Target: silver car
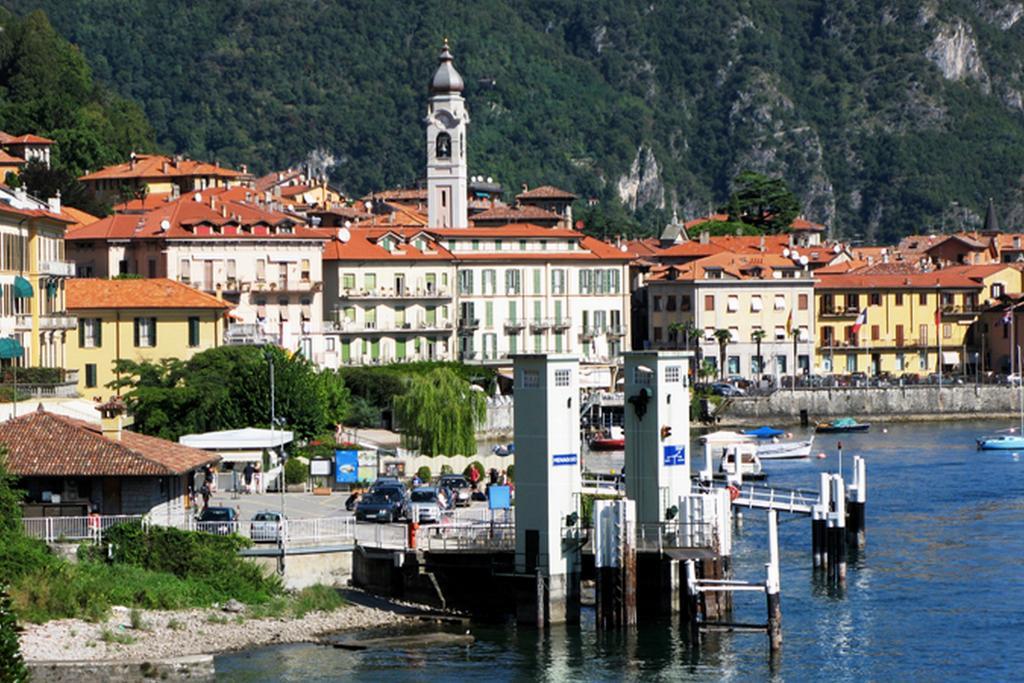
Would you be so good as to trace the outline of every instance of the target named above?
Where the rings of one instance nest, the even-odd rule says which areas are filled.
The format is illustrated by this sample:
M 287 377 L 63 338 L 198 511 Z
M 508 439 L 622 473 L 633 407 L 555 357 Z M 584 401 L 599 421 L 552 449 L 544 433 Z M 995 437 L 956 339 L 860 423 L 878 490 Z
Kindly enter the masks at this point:
M 411 492 L 412 519 L 420 523 L 435 523 L 440 521 L 441 514 L 441 510 L 438 498 L 438 490 L 433 487 L 418 487 Z
M 253 542 L 279 542 L 281 534 L 282 518 L 279 512 L 271 511 L 260 511 L 254 516 L 250 524 L 250 537 Z

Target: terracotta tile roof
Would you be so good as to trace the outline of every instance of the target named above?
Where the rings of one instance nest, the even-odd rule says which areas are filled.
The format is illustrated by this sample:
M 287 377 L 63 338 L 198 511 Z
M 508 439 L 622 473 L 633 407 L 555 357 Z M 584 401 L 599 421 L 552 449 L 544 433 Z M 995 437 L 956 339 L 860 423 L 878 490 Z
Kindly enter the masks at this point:
M 113 211 L 117 213 L 142 213 L 157 208 L 171 200 L 171 193 L 152 193 L 141 199 L 135 198 L 113 205 Z
M 89 225 L 69 230 L 66 236 L 67 240 L 150 239 L 203 239 L 226 240 L 249 239 L 291 240 L 300 239 L 327 239 L 324 235 L 305 227 L 295 217 L 237 198 L 245 196 L 246 188 L 215 188 L 187 194 L 171 202 L 166 202 L 143 214 L 114 214 Z M 167 230 L 163 229 L 166 220 Z
M 642 257 L 660 254 L 659 241 L 655 238 L 644 238 L 642 239 L 626 240 L 624 243 L 630 251 L 637 257 Z
M 23 165 L 27 162 L 20 157 L 14 156 L 0 149 L 0 164 L 5 165 Z
M 254 181 L 253 186 L 255 191 L 260 192 L 268 191 L 280 184 L 286 183 L 303 175 L 301 171 L 297 170 L 290 170 L 281 172 L 273 172 L 259 178 Z
M 332 228 L 319 230 L 333 238 L 324 245 L 323 261 L 453 261 L 453 256 L 449 251 L 436 243 L 432 236 L 417 228 L 400 227 L 374 228 L 352 227 L 349 231 L 349 240 L 344 243 L 336 238 L 337 229 Z M 389 251 L 376 242 L 386 234 L 393 234 L 402 241 L 394 251 Z M 424 235 L 428 240 L 427 251 L 420 251 L 408 242 L 418 235 Z
M 186 159 L 178 161 L 170 157 L 160 155 L 138 154 L 133 161 L 107 167 L 83 176 L 78 180 L 87 181 L 106 179 L 152 179 L 206 176 L 215 176 L 225 178 L 236 178 L 242 176 L 241 172 L 218 166 L 214 164 Z
M 74 223 L 74 219 L 66 215 L 53 213 L 47 210 L 39 209 L 22 209 L 16 208 L 0 200 L 0 213 L 30 218 L 46 218 L 58 222 L 68 224 Z
M 66 206 L 62 206 L 62 213 L 75 222 L 68 229 L 70 230 L 90 224 L 101 219 L 77 208 Z
M 221 459 L 217 454 L 185 446 L 166 440 L 122 430 L 120 441 L 103 436 L 100 426 L 43 411 L 40 405 L 40 410 L 0 423 L 0 444 L 7 447 L 7 466 L 12 475 L 23 476 L 160 476 L 183 474 Z
M 518 200 L 560 200 L 573 201 L 578 197 L 572 193 L 550 185 L 546 185 L 526 190 L 515 196 Z
M 69 310 L 86 309 L 216 309 L 228 310 L 232 308 L 231 304 L 179 282 L 165 278 L 143 279 L 114 279 L 70 278 L 66 284 L 66 305 Z
M 790 227 L 793 231 L 812 232 L 822 232 L 826 229 L 824 225 L 815 223 L 799 216 L 793 220 Z
M 899 274 L 863 274 L 859 270 L 844 274 L 820 274 L 820 271 L 816 272 L 816 289 L 870 289 L 874 290 L 889 289 L 931 289 L 940 288 L 963 289 L 977 289 L 982 286 L 974 279 L 964 274 L 943 269 L 931 272 L 919 272 Z
M 496 238 L 512 239 L 549 237 L 550 238 L 567 238 L 571 237 L 580 238 L 583 234 L 570 228 L 547 227 L 526 223 L 520 224 L 516 223 L 507 226 L 491 227 L 449 228 L 428 228 L 427 231 L 438 236 L 470 239 L 479 238 L 483 239 Z
M 930 251 L 947 242 L 952 241 L 957 241 L 965 245 L 970 249 L 978 251 L 988 248 L 988 240 L 984 239 L 980 235 L 967 233 L 959 233 L 946 236 L 942 236 L 931 244 L 925 251 Z
M 800 266 L 790 259 L 772 253 L 738 254 L 724 252 L 682 264 L 671 266 L 664 270 L 652 271 L 651 280 L 695 281 L 708 279 L 708 272 L 722 272 L 737 280 L 758 280 L 773 279 L 775 271 L 784 270 L 799 270 Z
M 475 223 L 495 223 L 499 222 L 516 223 L 528 223 L 536 221 L 542 221 L 555 223 L 563 219 L 560 215 L 535 206 L 526 205 L 517 207 L 503 206 L 495 207 L 473 215 L 470 220 Z
M 399 188 L 395 189 L 374 192 L 362 198 L 362 201 L 369 201 L 376 202 L 380 201 L 393 202 L 426 202 L 428 198 L 428 192 L 426 188 Z
M 0 130 L 0 144 L 9 145 L 54 145 L 54 141 L 43 137 L 32 134 L 26 134 L 18 136 L 11 135 Z

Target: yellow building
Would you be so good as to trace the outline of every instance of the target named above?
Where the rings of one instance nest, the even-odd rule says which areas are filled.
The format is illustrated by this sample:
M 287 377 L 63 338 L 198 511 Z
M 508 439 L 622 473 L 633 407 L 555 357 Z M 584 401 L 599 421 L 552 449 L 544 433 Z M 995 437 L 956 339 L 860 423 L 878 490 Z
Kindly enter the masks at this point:
M 213 188 L 231 188 L 239 185 L 248 177 L 246 173 L 224 168 L 214 164 L 182 158 L 148 154 L 133 154 L 128 162 L 104 168 L 82 176 L 79 180 L 95 195 L 110 201 L 124 201 L 133 197 L 141 198 L 153 195 L 176 195 Z
M 980 311 L 1003 295 L 1021 291 L 1021 272 L 1013 267 L 1001 265 L 954 267 L 931 272 L 889 273 L 864 273 L 863 269 L 840 274 L 818 274 L 815 292 L 817 314 L 817 366 L 823 374 L 847 374 L 858 372 L 874 375 L 888 373 L 895 376 L 906 374 L 926 375 L 937 371 L 940 362 L 945 372 L 961 370 L 971 360 L 965 353 L 972 340 L 968 334 Z
M 118 378 L 114 368 L 116 360 L 157 361 L 166 358 L 187 359 L 198 352 L 221 345 L 224 331 L 225 315 L 231 306 L 222 300 L 181 283 L 167 279 L 72 279 L 67 282 L 67 303 L 78 319 L 78 339 L 68 345 L 69 367 L 78 369 L 79 389 L 86 396 L 109 394 L 107 385 Z

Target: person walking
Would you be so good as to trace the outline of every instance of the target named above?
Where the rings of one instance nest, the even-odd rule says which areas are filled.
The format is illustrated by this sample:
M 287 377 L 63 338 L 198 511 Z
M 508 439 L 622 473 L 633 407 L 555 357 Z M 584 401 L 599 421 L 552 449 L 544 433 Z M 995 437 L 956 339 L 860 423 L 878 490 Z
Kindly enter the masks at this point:
M 244 492 L 247 494 L 252 494 L 252 489 L 253 477 L 255 470 L 252 462 L 248 462 L 243 470 Z
M 471 465 L 469 469 L 469 478 L 473 491 L 476 492 L 481 478 L 480 472 L 477 467 Z

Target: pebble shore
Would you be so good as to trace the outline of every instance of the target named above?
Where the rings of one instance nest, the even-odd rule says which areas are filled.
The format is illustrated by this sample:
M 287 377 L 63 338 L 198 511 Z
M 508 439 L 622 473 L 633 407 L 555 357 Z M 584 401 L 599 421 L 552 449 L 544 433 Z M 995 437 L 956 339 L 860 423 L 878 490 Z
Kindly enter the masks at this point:
M 311 641 L 323 633 L 398 625 L 410 623 L 407 617 L 388 611 L 351 604 L 331 612 L 312 612 L 301 618 L 272 618 L 254 619 L 212 608 L 170 611 L 141 611 L 142 629 L 132 629 L 129 608 L 115 607 L 109 620 L 101 623 L 92 623 L 76 619 L 57 620 L 38 625 L 26 624 L 20 638 L 23 655 L 27 662 L 120 660 L 124 661 L 151 660 L 197 654 L 210 654 L 273 644 Z M 129 644 L 105 641 L 103 637 L 104 631 L 126 640 L 135 639 Z

